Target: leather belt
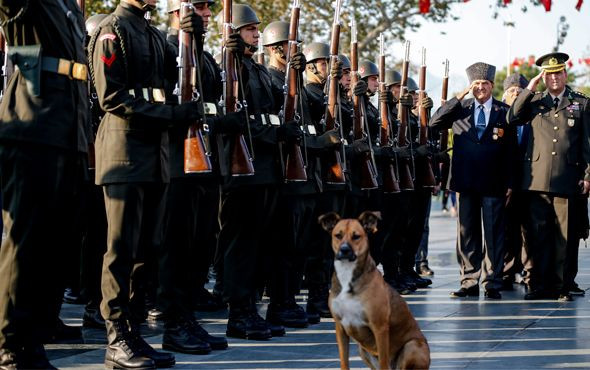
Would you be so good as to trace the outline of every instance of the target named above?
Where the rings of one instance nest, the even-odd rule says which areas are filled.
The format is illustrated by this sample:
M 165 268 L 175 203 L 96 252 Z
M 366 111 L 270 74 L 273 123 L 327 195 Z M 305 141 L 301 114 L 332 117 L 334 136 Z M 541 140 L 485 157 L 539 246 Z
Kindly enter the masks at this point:
M 279 117 L 279 116 L 272 114 L 259 114 L 257 115 L 250 115 L 251 120 L 252 119 L 256 119 L 258 116 L 262 125 L 265 125 L 279 126 L 281 125 L 281 121 Z
M 147 101 L 153 103 L 166 103 L 165 93 L 164 89 L 156 88 L 152 88 L 151 87 L 147 88 L 130 89 L 129 94 L 134 97 L 143 97 Z
M 81 63 L 60 58 L 48 57 L 42 57 L 42 70 L 59 74 L 65 76 L 69 78 L 83 81 L 87 81 L 88 77 L 88 70 L 86 65 Z

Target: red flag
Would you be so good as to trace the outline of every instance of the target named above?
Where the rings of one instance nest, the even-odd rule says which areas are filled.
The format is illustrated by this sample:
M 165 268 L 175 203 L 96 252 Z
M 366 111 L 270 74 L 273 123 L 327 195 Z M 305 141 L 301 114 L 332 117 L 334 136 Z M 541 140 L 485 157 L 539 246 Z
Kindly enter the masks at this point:
M 503 0 L 504 5 L 506 5 L 512 2 L 512 0 Z
M 541 0 L 541 2 L 544 6 L 546 11 L 549 12 L 551 9 L 552 1 L 550 0 Z
M 570 59 L 567 63 L 568 67 L 568 68 L 572 68 L 574 64 L 573 63 Z
M 429 13 L 430 5 L 430 0 L 419 0 L 419 10 L 421 14 L 424 14 Z
M 578 0 L 576 7 L 576 10 L 580 11 L 581 8 L 583 3 L 583 0 Z

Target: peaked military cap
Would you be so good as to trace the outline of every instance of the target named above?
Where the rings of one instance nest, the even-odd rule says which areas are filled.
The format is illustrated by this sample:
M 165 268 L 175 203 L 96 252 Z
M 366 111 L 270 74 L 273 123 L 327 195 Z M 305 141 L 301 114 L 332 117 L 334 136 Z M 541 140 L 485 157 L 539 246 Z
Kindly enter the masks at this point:
M 514 73 L 506 78 L 503 83 L 503 86 L 504 90 L 508 90 L 510 87 L 514 86 L 518 86 L 524 89 L 528 86 L 529 81 L 523 76 L 519 73 Z
M 559 52 L 551 53 L 545 55 L 538 58 L 535 64 L 540 67 L 546 72 L 552 73 L 561 71 L 565 69 L 567 60 L 569 59 L 569 55 Z
M 481 62 L 478 62 L 468 67 L 466 70 L 467 75 L 470 83 L 477 80 L 487 80 L 493 83 L 495 77 L 496 67 L 492 65 Z

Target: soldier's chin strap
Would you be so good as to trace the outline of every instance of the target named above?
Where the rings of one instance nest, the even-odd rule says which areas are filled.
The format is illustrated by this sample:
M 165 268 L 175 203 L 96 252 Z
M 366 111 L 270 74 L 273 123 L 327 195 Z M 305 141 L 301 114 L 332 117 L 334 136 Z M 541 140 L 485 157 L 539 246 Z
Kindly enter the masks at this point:
M 312 61 L 314 62 L 311 62 L 311 67 L 310 69 L 313 74 L 317 77 L 321 84 L 325 84 L 327 80 L 319 71 L 317 67 L 316 61 Z
M 286 61 L 286 57 L 283 46 L 281 45 L 275 45 L 271 46 L 272 51 L 273 50 L 278 54 L 280 58 Z

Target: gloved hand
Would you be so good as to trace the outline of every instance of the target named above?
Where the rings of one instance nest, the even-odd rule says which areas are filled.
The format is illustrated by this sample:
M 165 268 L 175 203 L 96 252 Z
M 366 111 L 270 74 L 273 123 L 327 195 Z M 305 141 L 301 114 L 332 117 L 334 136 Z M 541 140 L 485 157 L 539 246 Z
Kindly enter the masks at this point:
M 236 134 L 244 132 L 246 125 L 246 117 L 244 111 L 238 112 L 232 112 L 227 114 L 223 117 L 210 117 L 206 119 L 210 127 L 210 131 L 212 135 L 223 134 Z
M 229 35 L 228 39 L 225 44 L 226 50 L 233 53 L 237 56 L 242 57 L 245 51 L 248 46 L 238 33 L 234 33 Z
M 423 108 L 427 110 L 431 109 L 433 107 L 433 103 L 432 99 L 428 96 L 427 96 L 422 100 L 421 104 L 422 108 Z
M 413 106 L 413 97 L 408 93 L 407 93 L 400 97 L 400 101 L 402 106 L 408 108 L 412 108 Z
M 296 121 L 290 121 L 276 128 L 277 141 L 293 141 L 301 139 L 303 133 L 298 122 Z
M 303 72 L 305 69 L 307 61 L 303 53 L 301 52 L 297 52 L 292 56 L 291 61 L 291 67 L 297 71 Z
M 352 143 L 352 147 L 355 154 L 369 153 L 370 149 L 370 148 L 365 138 L 362 139 L 358 139 L 356 140 Z
M 334 129 L 335 130 L 330 130 L 319 136 L 318 139 L 319 144 L 323 146 L 325 148 L 332 148 L 341 144 L 341 140 L 340 136 L 339 131 Z
M 204 27 L 203 21 L 201 16 L 193 12 L 190 12 L 183 17 L 180 22 L 180 29 L 185 32 L 192 34 L 196 37 L 202 36 L 206 31 Z
M 331 67 L 330 74 L 333 79 L 341 79 L 343 72 L 342 68 L 343 64 L 340 60 L 337 60 Z
M 173 107 L 173 112 L 172 125 L 178 127 L 187 127 L 192 124 L 203 116 L 202 103 L 190 101 L 192 102 L 188 102 L 182 103 Z
M 363 80 L 359 80 L 354 87 L 353 92 L 355 96 L 362 96 L 366 94 L 368 87 L 367 83 Z
M 393 95 L 390 90 L 386 90 L 383 94 L 380 90 L 379 93 L 379 102 L 382 103 L 384 102 L 385 103 L 392 105 L 393 103 Z

